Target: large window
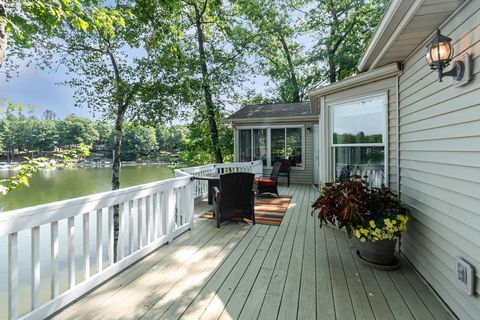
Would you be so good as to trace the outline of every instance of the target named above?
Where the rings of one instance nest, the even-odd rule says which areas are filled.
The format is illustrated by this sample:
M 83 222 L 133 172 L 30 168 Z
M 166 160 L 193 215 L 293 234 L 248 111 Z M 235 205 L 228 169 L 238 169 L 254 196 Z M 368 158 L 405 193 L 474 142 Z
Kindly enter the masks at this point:
M 370 98 L 332 106 L 331 117 L 331 136 L 332 154 L 334 166 L 334 179 L 340 180 L 353 175 L 367 175 L 370 183 L 374 186 L 379 186 L 385 182 L 385 154 L 386 134 L 385 132 L 386 96 L 377 96 Z
M 264 165 L 270 166 L 276 161 L 283 159 L 290 159 L 292 166 L 302 166 L 303 163 L 304 145 L 303 141 L 304 135 L 302 127 L 274 127 L 270 128 L 258 128 L 240 129 L 238 132 L 238 160 L 242 162 L 256 160 L 263 160 Z
M 239 130 L 238 140 L 239 146 L 239 155 L 238 157 L 240 162 L 246 162 L 254 160 L 263 160 L 264 165 L 266 165 L 267 157 L 267 129 L 246 129 L 244 130 Z

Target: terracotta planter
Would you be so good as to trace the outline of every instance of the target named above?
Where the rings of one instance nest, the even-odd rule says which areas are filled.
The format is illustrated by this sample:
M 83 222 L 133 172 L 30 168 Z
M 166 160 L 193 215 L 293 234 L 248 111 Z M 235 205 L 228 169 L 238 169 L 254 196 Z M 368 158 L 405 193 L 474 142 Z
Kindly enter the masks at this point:
M 358 252 L 361 258 L 370 263 L 383 266 L 390 266 L 396 263 L 396 260 L 394 256 L 394 252 L 396 240 L 384 240 L 372 242 L 373 241 L 368 241 L 362 242 L 357 239 L 357 246 Z

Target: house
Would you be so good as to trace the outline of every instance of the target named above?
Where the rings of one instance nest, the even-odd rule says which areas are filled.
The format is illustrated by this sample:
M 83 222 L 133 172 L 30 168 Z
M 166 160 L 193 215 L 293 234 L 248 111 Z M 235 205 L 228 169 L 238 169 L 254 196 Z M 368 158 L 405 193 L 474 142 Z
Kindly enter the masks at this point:
M 311 113 L 301 104 L 247 107 L 233 114 L 230 119 L 235 130 L 235 160 L 259 159 L 259 155 L 266 157 L 267 168 L 271 164 L 277 133 L 276 128 L 300 127 L 303 145 L 302 154 L 305 167 L 298 168 L 294 175 L 299 182 L 311 183 L 332 181 L 358 168 L 366 170 L 392 188 L 411 209 L 411 223 L 408 231 L 402 239 L 400 249 L 405 256 L 438 295 L 460 319 L 477 319 L 480 312 L 480 126 L 480 0 L 391 0 L 385 14 L 357 67 L 359 73 L 351 78 L 309 91 Z M 431 70 L 425 58 L 427 48 L 438 29 L 452 40 L 453 52 L 452 65 L 461 60 L 465 66 L 463 78 L 458 81 L 446 76 L 439 83 L 439 72 Z M 266 156 L 258 152 L 256 130 L 266 129 Z M 289 141 L 288 131 L 280 141 Z M 284 156 L 289 156 L 286 143 Z M 298 114 L 292 112 L 296 107 Z
M 176 178 L 1 213 L 0 224 L 6 281 L 1 282 L 0 317 L 12 319 L 140 318 L 173 319 L 435 319 L 479 319 L 480 309 L 480 67 L 480 0 L 391 0 L 383 18 L 358 65 L 359 73 L 351 78 L 310 91 L 310 103 L 249 106 L 229 117 L 235 132 L 235 163 L 219 163 L 175 170 Z M 389 271 L 373 270 L 361 262 L 346 233 L 334 227 L 319 228 L 315 216 L 311 215 L 311 205 L 319 193 L 310 183 L 324 183 L 351 174 L 358 169 L 368 173 L 372 183 L 389 185 L 411 209 L 411 219 L 399 245 L 401 269 Z M 279 225 L 232 223 L 217 229 L 213 220 L 205 218 L 213 207 L 203 200 L 209 189 L 205 176 L 229 172 L 269 173 L 273 161 L 288 157 L 292 164 L 292 187 L 281 185 L 281 194 L 290 198 Z M 436 35 L 436 28 L 451 39 L 454 51 L 452 67 L 464 65 L 463 77 L 454 81 L 445 74 L 439 83 L 441 72 L 431 70 L 425 58 L 426 47 Z M 119 224 L 117 243 L 113 224 Z M 451 51 L 446 43 L 441 53 Z
M 318 142 L 317 139 L 319 115 L 313 112 L 308 102 L 299 102 L 297 103 L 283 103 L 256 105 L 247 106 L 230 115 L 227 119 L 232 125 L 234 129 L 234 160 L 240 162 L 262 160 L 264 165 L 264 175 L 269 176 L 272 164 L 279 159 L 291 159 L 291 182 L 305 184 L 319 183 L 318 162 L 319 158 L 313 155 L 318 153 Z

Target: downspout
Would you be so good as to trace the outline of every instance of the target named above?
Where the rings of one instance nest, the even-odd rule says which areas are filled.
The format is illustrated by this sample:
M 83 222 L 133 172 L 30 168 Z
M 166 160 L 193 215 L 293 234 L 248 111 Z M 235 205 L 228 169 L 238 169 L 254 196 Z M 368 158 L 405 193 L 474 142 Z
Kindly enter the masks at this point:
M 400 185 L 400 110 L 399 103 L 400 105 L 399 96 L 400 98 L 399 89 L 399 83 L 400 73 L 396 77 L 396 103 L 395 108 L 397 125 L 396 126 L 396 139 L 397 137 L 396 146 L 397 151 L 396 160 L 396 177 L 397 175 L 396 183 L 396 187 L 397 193 L 399 200 L 401 200 Z M 401 234 L 398 240 L 398 246 L 397 251 L 401 254 L 402 238 Z
M 396 77 L 396 105 L 395 109 L 396 113 L 396 119 L 397 123 L 396 128 L 396 136 L 397 140 L 396 147 L 397 151 L 396 162 L 396 188 L 399 199 L 400 199 L 401 195 L 400 190 L 400 113 L 399 102 L 399 81 L 400 75 L 399 73 Z

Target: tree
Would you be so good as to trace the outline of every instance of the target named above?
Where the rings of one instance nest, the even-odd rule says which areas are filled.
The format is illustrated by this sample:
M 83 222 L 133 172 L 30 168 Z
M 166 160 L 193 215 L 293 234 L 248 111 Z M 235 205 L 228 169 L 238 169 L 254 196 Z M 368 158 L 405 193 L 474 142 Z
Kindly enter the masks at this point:
M 243 38 L 251 39 L 249 47 L 250 52 L 256 59 L 261 71 L 276 83 L 280 98 L 284 102 L 298 102 L 304 100 L 308 84 L 308 68 L 306 68 L 306 60 L 302 53 L 303 46 L 299 44 L 297 39 L 299 35 L 299 17 L 293 11 L 291 7 L 291 1 L 247 0 L 233 1 L 245 19 L 243 26 Z
M 211 151 L 215 162 L 223 162 L 221 142 L 221 134 L 219 127 L 222 111 L 226 99 L 233 94 L 235 86 L 241 84 L 244 79 L 243 69 L 245 65 L 242 55 L 245 51 L 247 42 L 233 41 L 233 38 L 239 36 L 237 32 L 238 18 L 230 5 L 226 2 L 217 0 L 184 0 L 169 3 L 174 11 L 173 19 L 170 23 L 178 30 L 176 60 L 172 62 L 177 66 L 177 73 L 184 92 L 175 103 L 177 105 L 191 107 L 194 111 L 188 113 L 188 117 L 196 123 L 207 122 L 209 131 L 203 133 L 208 137 Z M 151 16 L 151 21 L 161 21 L 161 17 L 154 12 Z M 153 27 L 161 30 L 162 26 L 157 23 Z M 156 0 L 157 5 L 163 2 L 160 0 Z
M 93 144 L 94 142 L 98 140 L 99 135 L 92 121 L 88 119 L 79 117 L 73 114 L 71 114 L 65 118 L 62 124 L 61 133 L 61 145 L 76 145 L 82 143 L 89 145 Z
M 322 82 L 326 77 L 330 83 L 347 78 L 356 72 L 356 66 L 383 14 L 387 0 L 329 0 L 327 1 L 316 1 L 316 6 L 307 13 L 307 27 L 318 39 L 317 43 L 309 54 L 311 61 L 316 62 L 318 70 L 316 77 L 317 82 Z
M 155 154 L 158 149 L 155 128 L 148 126 L 144 126 L 131 123 L 133 124 L 127 124 L 123 133 L 122 159 L 128 160 L 132 160 L 145 159 L 150 157 Z
M 119 178 L 122 130 L 126 117 L 134 118 L 138 121 L 163 121 L 174 114 L 171 102 L 175 97 L 175 90 L 169 88 L 177 83 L 173 76 L 166 78 L 164 69 L 172 65 L 171 60 L 175 58 L 171 53 L 172 47 L 167 27 L 161 32 L 152 33 L 149 22 L 142 18 L 145 8 L 138 4 L 121 4 L 96 6 L 97 1 L 82 3 L 82 27 L 78 28 L 74 21 L 64 20 L 55 28 L 54 39 L 39 32 L 31 35 L 36 45 L 36 58 L 40 60 L 38 64 L 41 67 L 55 67 L 62 64 L 70 78 L 65 84 L 75 88 L 75 99 L 78 106 L 86 106 L 96 111 L 101 111 L 107 118 L 114 119 L 114 132 L 112 178 L 112 190 L 120 188 Z M 118 205 L 114 211 L 115 235 L 115 246 L 118 240 Z M 95 141 L 96 137 L 82 138 L 75 142 L 86 142 Z M 166 15 L 169 13 L 156 6 L 156 10 Z

